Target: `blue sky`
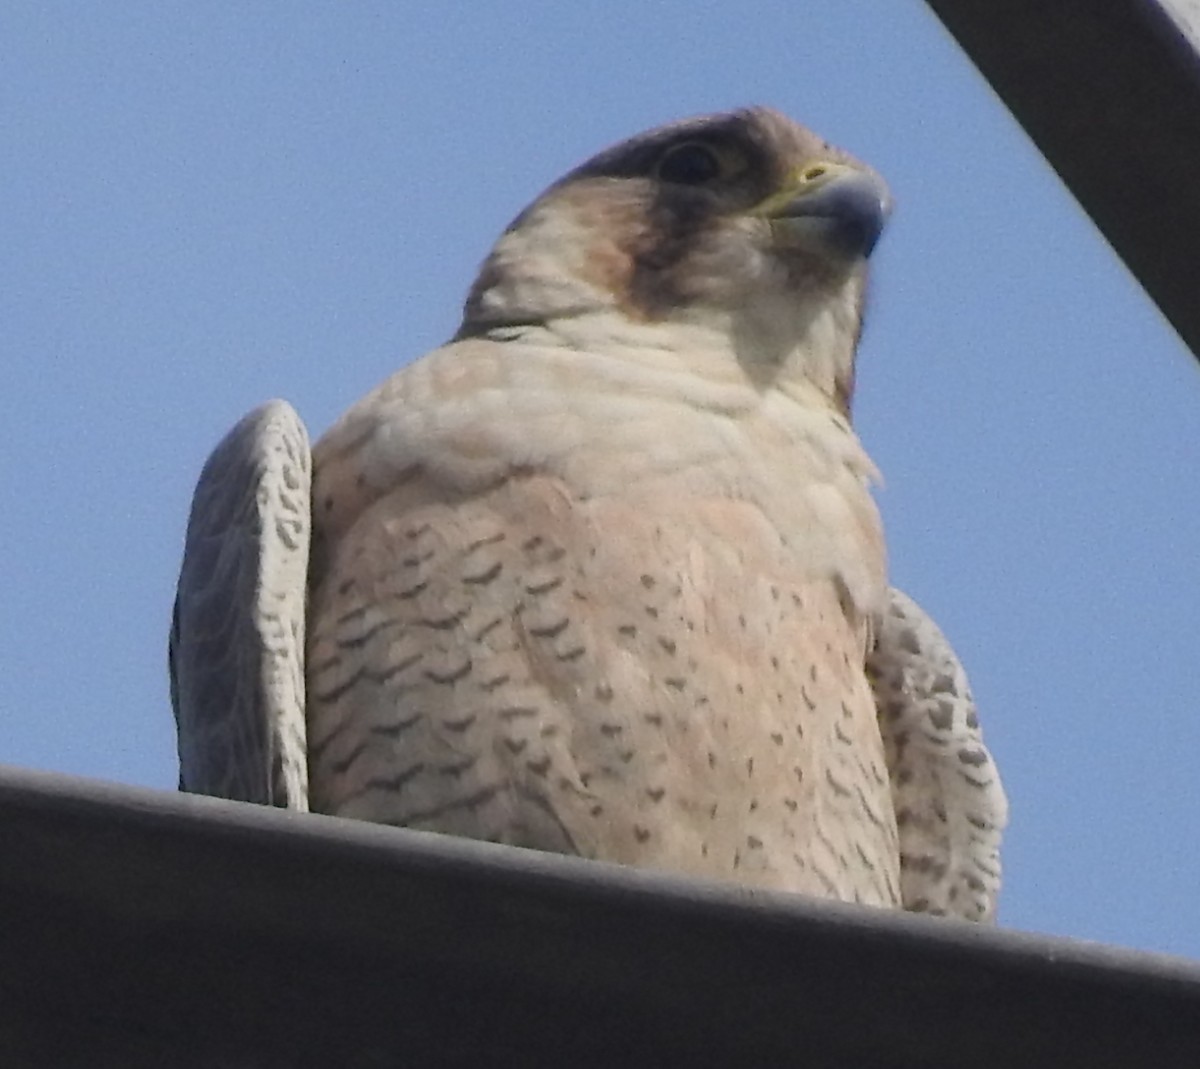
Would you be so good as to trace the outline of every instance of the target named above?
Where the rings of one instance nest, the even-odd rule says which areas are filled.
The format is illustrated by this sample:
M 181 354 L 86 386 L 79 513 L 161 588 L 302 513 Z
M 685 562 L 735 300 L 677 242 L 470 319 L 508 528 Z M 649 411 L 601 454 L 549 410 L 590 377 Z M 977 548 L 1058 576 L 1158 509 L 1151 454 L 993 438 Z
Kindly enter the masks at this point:
M 6 387 L 1 391 L 0 644 L 0 761 L 170 789 L 176 768 L 165 669 L 166 633 L 191 489 L 208 450 L 245 410 L 274 395 L 291 399 L 316 434 L 377 381 L 450 335 L 475 268 L 504 224 L 545 185 L 598 148 L 669 119 L 756 102 L 774 104 L 871 163 L 891 182 L 898 208 L 876 256 L 872 306 L 860 360 L 856 425 L 887 480 L 880 493 L 895 580 L 933 611 L 965 659 L 1013 806 L 1001 919 L 1005 925 L 1200 956 L 1200 720 L 1197 697 L 1200 566 L 1200 370 L 1017 126 L 920 0 L 821 0 L 737 5 L 661 2 L 442 4 L 14 3 L 0 11 L 0 351 Z

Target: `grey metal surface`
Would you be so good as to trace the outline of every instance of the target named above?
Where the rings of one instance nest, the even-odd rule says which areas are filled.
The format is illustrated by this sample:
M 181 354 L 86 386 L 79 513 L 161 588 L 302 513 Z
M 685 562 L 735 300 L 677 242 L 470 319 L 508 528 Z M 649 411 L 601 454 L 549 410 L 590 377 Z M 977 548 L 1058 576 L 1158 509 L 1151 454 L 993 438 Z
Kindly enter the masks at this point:
M 239 1067 L 446 1065 L 665 1065 L 931 1067 L 1200 1065 L 1200 967 L 1175 959 L 983 929 L 970 925 L 758 894 L 507 848 L 234 803 L 0 768 L 0 1066 Z
M 1194 353 L 1200 355 L 1200 302 L 1196 296 L 1200 273 L 1200 201 L 1194 177 L 1200 173 L 1200 55 L 1197 51 L 1200 6 L 1193 0 L 928 0 L 929 5 L 991 84 Z

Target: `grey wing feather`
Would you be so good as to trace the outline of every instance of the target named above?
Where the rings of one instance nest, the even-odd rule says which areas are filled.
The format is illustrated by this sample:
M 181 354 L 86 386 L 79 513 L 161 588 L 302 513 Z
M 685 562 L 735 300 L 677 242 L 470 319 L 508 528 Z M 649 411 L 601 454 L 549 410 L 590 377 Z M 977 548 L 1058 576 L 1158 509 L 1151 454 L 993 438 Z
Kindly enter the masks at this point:
M 897 818 L 901 851 L 901 896 L 904 909 L 985 922 L 994 921 L 1001 874 L 999 854 L 1000 836 L 1007 822 L 1007 802 L 995 763 L 983 742 L 974 701 L 963 666 L 935 622 L 910 598 L 894 588 L 868 668 L 875 692 Z
M 271 401 L 245 416 L 216 447 L 204 466 L 193 497 L 169 643 L 171 698 L 177 726 L 181 790 L 297 809 L 307 809 L 307 770 L 304 695 L 305 610 L 311 522 L 311 459 L 306 429 L 293 409 L 283 401 Z

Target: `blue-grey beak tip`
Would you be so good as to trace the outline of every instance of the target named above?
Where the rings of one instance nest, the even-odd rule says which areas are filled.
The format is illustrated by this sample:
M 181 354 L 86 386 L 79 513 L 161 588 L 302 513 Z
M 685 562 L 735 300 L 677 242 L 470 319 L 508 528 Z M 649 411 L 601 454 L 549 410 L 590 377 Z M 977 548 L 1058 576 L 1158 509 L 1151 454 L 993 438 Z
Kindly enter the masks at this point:
M 848 255 L 865 257 L 870 255 L 879 240 L 891 211 L 891 199 L 887 189 L 879 178 L 865 172 L 854 172 L 835 176 L 817 190 L 797 197 L 784 214 L 789 218 L 810 219 L 823 223 L 822 231 L 831 243 Z

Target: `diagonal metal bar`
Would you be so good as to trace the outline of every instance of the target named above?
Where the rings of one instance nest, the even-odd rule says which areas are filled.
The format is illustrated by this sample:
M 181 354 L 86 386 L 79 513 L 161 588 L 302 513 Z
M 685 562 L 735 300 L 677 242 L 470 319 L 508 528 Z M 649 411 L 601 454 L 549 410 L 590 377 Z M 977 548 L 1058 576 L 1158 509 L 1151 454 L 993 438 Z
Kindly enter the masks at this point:
M 927 0 L 929 5 L 996 91 L 1194 354 L 1200 356 L 1200 5 L 1192 0 Z

